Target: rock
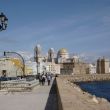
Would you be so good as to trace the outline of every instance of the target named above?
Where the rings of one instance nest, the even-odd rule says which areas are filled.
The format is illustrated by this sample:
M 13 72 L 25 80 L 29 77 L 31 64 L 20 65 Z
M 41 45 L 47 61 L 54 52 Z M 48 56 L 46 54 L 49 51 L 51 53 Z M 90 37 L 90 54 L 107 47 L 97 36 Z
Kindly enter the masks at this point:
M 94 102 L 98 104 L 99 102 L 95 95 L 94 94 L 92 99 L 93 101 Z
M 78 87 L 74 87 L 77 91 L 81 92 L 81 89 Z
M 108 102 L 107 99 L 103 98 L 101 98 L 101 101 L 104 102 Z

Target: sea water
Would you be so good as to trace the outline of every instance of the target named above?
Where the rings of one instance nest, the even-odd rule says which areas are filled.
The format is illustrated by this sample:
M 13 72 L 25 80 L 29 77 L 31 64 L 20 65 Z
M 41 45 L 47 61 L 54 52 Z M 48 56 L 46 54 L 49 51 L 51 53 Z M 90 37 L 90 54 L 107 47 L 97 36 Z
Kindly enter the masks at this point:
M 95 81 L 91 82 L 81 82 L 75 83 L 80 86 L 82 90 L 86 91 L 92 94 L 92 95 L 96 95 L 98 97 L 108 99 L 106 100 L 110 101 L 110 81 Z

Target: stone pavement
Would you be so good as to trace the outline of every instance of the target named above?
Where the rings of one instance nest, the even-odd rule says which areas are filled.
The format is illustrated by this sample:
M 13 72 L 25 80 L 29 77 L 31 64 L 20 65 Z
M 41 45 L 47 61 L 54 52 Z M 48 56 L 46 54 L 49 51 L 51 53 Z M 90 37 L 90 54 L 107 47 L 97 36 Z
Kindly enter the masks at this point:
M 13 92 L 9 93 L 5 92 L 0 93 L 0 110 L 58 110 L 57 107 L 57 100 L 56 93 L 55 89 L 54 84 L 50 86 L 47 85 L 47 82 L 45 86 L 40 86 L 40 85 L 36 87 L 35 88 L 32 92 L 18 92 L 14 93 L 16 92 L 11 93 Z

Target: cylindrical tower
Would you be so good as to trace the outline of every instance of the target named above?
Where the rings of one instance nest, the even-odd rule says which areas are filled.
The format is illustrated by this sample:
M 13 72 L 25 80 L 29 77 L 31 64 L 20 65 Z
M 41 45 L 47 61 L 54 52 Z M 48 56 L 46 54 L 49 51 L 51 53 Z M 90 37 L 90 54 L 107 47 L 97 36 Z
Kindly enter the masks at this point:
M 101 61 L 100 57 L 97 61 L 97 73 L 100 74 L 101 72 Z
M 54 49 L 52 48 L 50 48 L 48 52 L 48 60 L 49 62 L 53 62 L 54 60 Z
M 36 62 L 40 62 L 39 61 L 41 57 L 41 46 L 39 44 L 35 47 L 34 52 L 34 57 Z

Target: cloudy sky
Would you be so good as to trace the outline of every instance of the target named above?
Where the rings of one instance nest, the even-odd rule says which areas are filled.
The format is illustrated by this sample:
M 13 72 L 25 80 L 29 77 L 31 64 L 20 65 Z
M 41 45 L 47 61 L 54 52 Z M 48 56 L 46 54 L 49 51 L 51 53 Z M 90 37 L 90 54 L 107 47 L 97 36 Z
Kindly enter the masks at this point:
M 9 51 L 21 51 L 29 53 L 29 52 L 33 54 L 33 50 L 36 45 L 39 44 L 42 46 L 42 50 L 43 50 L 45 54 L 47 52 L 49 48 L 53 47 L 57 52 L 59 50 L 58 49 L 63 47 L 69 49 L 67 50 L 71 53 L 77 53 L 83 55 L 87 54 L 90 56 L 100 55 L 103 56 L 110 56 L 110 0 L 0 0 L 0 11 L 5 13 L 9 20 L 7 30 L 5 31 L 0 32 L 0 52 L 3 52 L 4 50 Z

